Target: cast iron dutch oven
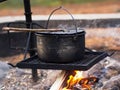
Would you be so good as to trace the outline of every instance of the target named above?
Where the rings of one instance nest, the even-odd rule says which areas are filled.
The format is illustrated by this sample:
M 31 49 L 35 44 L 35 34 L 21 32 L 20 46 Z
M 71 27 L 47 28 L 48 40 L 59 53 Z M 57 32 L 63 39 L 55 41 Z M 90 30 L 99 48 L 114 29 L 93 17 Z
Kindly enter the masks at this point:
M 54 63 L 64 63 L 73 62 L 79 60 L 84 57 L 85 47 L 85 31 L 83 30 L 77 30 L 76 24 L 75 24 L 73 16 L 65 9 L 65 8 L 61 7 L 56 9 L 50 14 L 46 27 L 48 27 L 48 25 L 51 15 L 57 10 L 62 8 L 64 10 L 70 14 L 73 19 L 73 22 L 76 28 L 74 29 L 76 30 L 71 30 L 67 32 L 66 31 L 64 32 L 42 32 L 36 33 L 37 39 L 37 48 L 38 56 L 39 56 L 41 61 L 45 62 Z

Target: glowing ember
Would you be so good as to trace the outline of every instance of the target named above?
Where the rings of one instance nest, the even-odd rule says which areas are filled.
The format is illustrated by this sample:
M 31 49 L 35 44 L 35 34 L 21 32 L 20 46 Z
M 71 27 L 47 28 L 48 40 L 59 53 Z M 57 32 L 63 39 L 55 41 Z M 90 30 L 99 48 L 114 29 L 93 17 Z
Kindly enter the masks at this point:
M 67 79 L 67 83 L 66 87 L 65 87 L 61 90 L 69 90 L 73 89 L 75 85 L 79 84 L 81 87 L 81 88 L 85 88 L 86 89 L 91 90 L 91 86 L 95 84 L 96 81 L 97 83 L 98 79 L 95 77 L 84 78 L 82 74 L 83 74 L 83 71 L 78 71 L 76 70 L 74 71 L 75 73 L 74 77 L 73 75 L 70 75 L 68 81 Z

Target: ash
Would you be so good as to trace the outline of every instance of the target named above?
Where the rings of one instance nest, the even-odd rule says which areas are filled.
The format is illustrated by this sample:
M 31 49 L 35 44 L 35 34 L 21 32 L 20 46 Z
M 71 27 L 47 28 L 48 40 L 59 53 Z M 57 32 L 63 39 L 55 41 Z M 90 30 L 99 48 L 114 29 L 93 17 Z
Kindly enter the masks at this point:
M 92 88 L 92 90 L 120 90 L 120 64 L 119 60 L 116 60 L 112 58 L 108 57 L 106 58 L 104 58 L 106 59 L 97 64 L 87 71 L 83 72 L 85 73 L 83 74 L 87 76 L 85 77 L 94 76 L 96 77 L 99 78 L 99 82 L 95 84 Z M 80 88 L 79 90 L 81 90 Z
M 53 70 L 39 70 L 38 73 L 39 78 L 37 82 L 33 82 L 31 72 L 31 70 L 24 70 L 17 68 L 11 68 L 5 75 L 4 73 L 4 77 L 0 78 L 0 90 L 49 90 L 50 86 L 52 85 L 55 80 L 57 75 L 62 71 L 58 70 L 60 71 L 54 70 L 54 72 L 53 74 Z
M 14 68 L 10 66 L 6 63 L 4 62 L 0 62 L 0 90 L 49 90 L 49 89 L 52 85 L 56 79 L 57 77 L 61 72 L 61 70 L 45 70 L 39 69 L 38 71 L 38 75 L 39 77 L 37 82 L 35 82 L 32 80 L 32 76 L 31 71 L 30 69 L 24 69 Z M 118 60 L 113 59 L 113 58 L 108 57 L 98 63 L 90 69 L 88 71 L 84 71 L 84 77 L 94 76 L 98 78 L 99 78 L 99 82 L 98 82 L 94 85 L 90 88 L 93 88 L 90 90 L 120 90 L 120 61 Z M 78 84 L 74 86 L 74 90 L 85 90 Z

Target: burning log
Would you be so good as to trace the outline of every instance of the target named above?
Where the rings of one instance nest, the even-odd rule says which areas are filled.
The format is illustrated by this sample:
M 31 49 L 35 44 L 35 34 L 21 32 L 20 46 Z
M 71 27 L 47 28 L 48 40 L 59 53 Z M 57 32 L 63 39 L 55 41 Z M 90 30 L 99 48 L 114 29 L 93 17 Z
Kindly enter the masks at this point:
M 82 90 L 80 89 L 85 90 L 93 90 L 91 88 L 97 81 L 98 83 L 98 78 L 94 77 L 83 78 L 85 77 L 82 75 L 82 71 L 79 71 L 75 70 L 74 72 L 68 71 L 70 72 L 66 71 L 63 71 L 59 77 L 57 79 L 50 89 L 51 90 Z
M 52 86 L 51 86 L 50 90 L 60 90 L 62 84 L 66 77 L 65 74 L 66 76 L 66 71 L 62 71 L 61 73 L 56 80 Z

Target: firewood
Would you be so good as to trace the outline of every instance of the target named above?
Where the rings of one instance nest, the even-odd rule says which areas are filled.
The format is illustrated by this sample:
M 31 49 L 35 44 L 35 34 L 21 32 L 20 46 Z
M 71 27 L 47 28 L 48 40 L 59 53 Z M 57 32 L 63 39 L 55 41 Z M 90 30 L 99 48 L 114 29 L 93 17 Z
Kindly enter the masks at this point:
M 58 77 L 54 83 L 51 87 L 50 90 L 62 90 L 60 89 L 62 85 L 64 80 L 65 80 L 66 76 L 66 71 L 62 71 L 60 75 Z

